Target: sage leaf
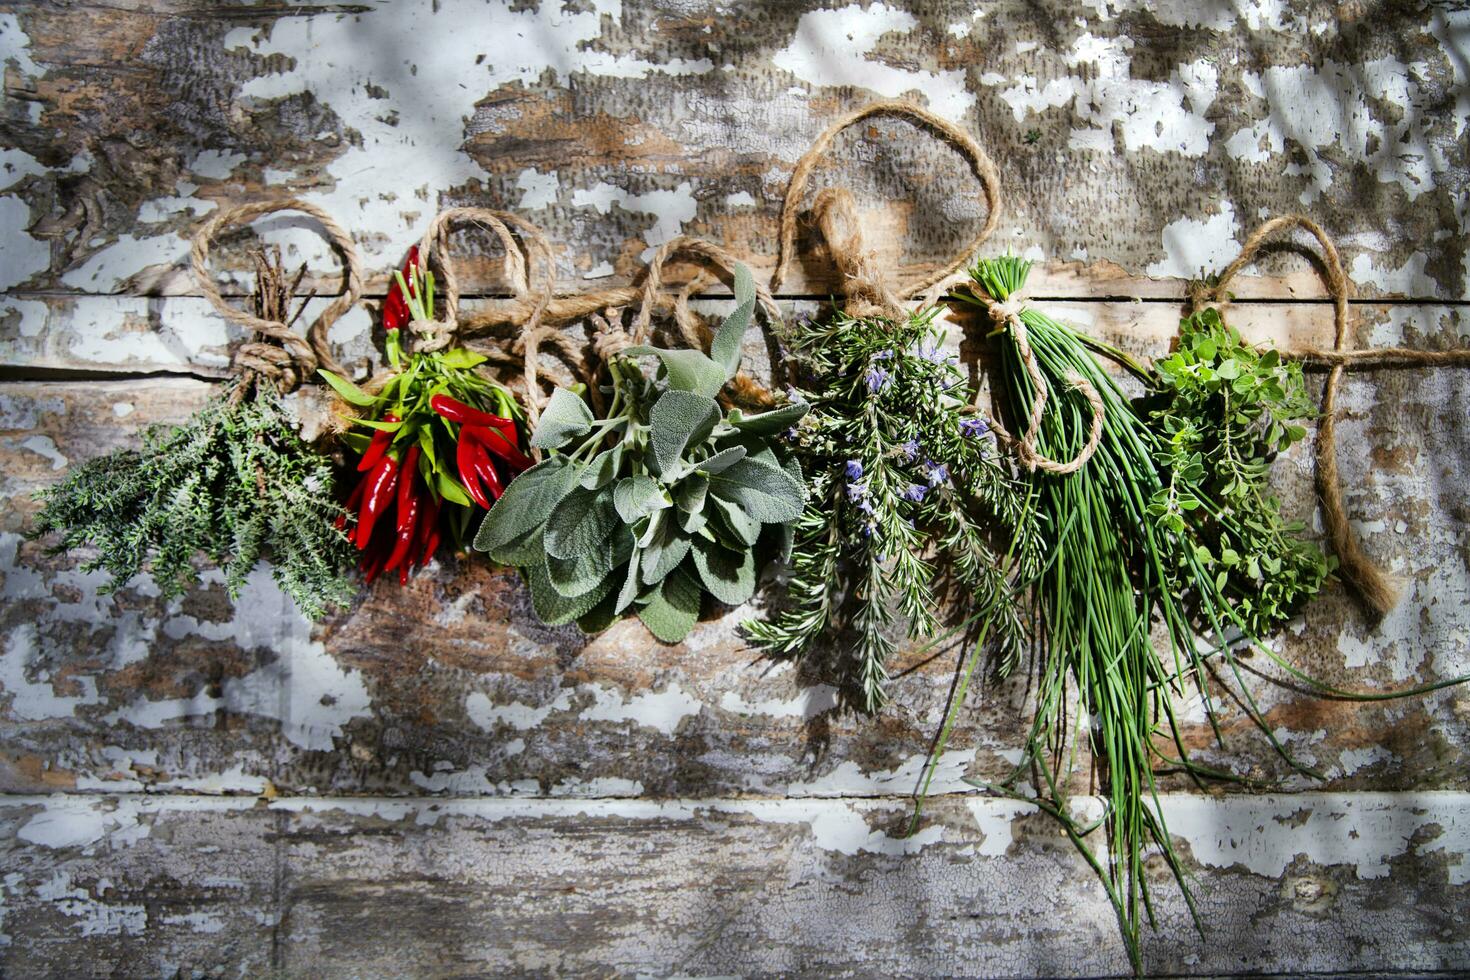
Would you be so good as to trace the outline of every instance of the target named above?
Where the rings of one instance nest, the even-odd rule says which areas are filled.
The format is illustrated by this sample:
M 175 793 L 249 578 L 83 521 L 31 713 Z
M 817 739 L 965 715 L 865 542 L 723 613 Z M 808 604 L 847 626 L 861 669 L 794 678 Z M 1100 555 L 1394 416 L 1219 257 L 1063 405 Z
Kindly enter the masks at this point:
M 721 416 L 718 404 L 711 397 L 680 390 L 668 390 L 661 395 L 653 405 L 649 414 L 653 455 L 651 462 L 656 475 L 674 470 L 691 446 L 697 446 L 706 440 Z
M 783 432 L 798 422 L 808 413 L 810 406 L 805 402 L 798 402 L 752 416 L 744 416 L 739 409 L 732 409 L 725 419 L 743 434 L 762 436 L 774 435 Z
M 614 508 L 611 488 L 593 491 L 578 487 L 561 500 L 546 521 L 545 543 L 549 556 L 560 558 L 571 558 L 592 551 L 606 541 L 618 522 Z
M 670 502 L 666 497 L 662 486 L 652 478 L 642 475 L 620 479 L 614 489 L 614 503 L 619 518 L 627 524 L 632 524 L 645 517 L 670 506 Z
M 701 601 L 700 585 L 686 572 L 683 566 L 664 579 L 638 614 L 639 618 L 654 636 L 665 643 L 677 643 L 683 640 L 698 620 Z
M 618 614 L 613 610 L 617 599 L 610 591 L 593 608 L 576 619 L 576 624 L 579 630 L 585 634 L 590 635 L 602 632 L 618 619 Z
M 631 605 L 638 595 L 640 560 L 640 555 L 636 547 L 631 555 L 626 568 L 623 584 L 616 601 L 613 612 L 618 615 Z
M 732 446 L 716 453 L 695 465 L 696 471 L 709 475 L 719 473 L 745 457 L 747 452 L 744 446 Z
M 657 536 L 642 551 L 642 578 L 645 585 L 657 585 L 684 560 L 691 548 L 691 539 L 682 533 L 672 521 L 664 520 Z
M 634 346 L 626 349 L 623 353 L 629 356 L 653 355 L 659 358 L 670 390 L 690 392 L 712 398 L 720 392 L 726 380 L 723 369 L 703 353 L 687 349 L 667 350 L 646 346 Z
M 728 531 L 731 538 L 747 546 L 755 545 L 759 537 L 762 524 L 746 514 L 738 505 L 717 496 L 711 496 L 710 503 L 714 509 L 716 522 L 724 530 Z
M 601 489 L 616 478 L 622 459 L 624 443 L 620 442 L 612 448 L 599 453 L 588 465 L 579 482 L 585 488 L 593 490 Z
M 750 270 L 742 263 L 735 263 L 733 271 L 733 291 L 737 306 L 724 320 L 711 342 L 710 359 L 723 369 L 726 380 L 733 378 L 739 369 L 743 336 L 751 321 L 756 303 L 756 290 Z
M 594 419 L 584 400 L 566 389 L 558 388 L 553 393 L 530 440 L 532 447 L 547 449 L 559 448 L 571 440 L 584 435 L 591 431 Z
M 703 508 L 708 495 L 709 478 L 697 475 L 686 479 L 677 486 L 673 494 L 676 506 L 681 510 L 691 514 L 700 512 Z
M 491 551 L 500 548 L 545 523 L 553 510 L 577 483 L 582 468 L 568 464 L 564 458 L 552 458 L 535 465 L 517 476 L 507 487 L 500 499 L 485 517 L 473 542 L 475 548 L 482 551 Z
M 543 525 L 539 525 L 506 543 L 487 549 L 489 559 L 498 564 L 515 567 L 523 567 L 541 562 L 544 551 L 544 545 L 542 539 Z M 476 547 L 480 547 L 477 538 Z
M 717 544 L 696 540 L 693 546 L 693 562 L 705 589 L 718 600 L 729 605 L 739 605 L 749 600 L 753 594 L 756 580 L 753 552 L 749 549 L 733 551 Z
M 571 558 L 561 559 L 548 554 L 545 559 L 550 583 L 563 597 L 574 598 L 584 594 L 597 586 L 614 568 L 611 541 L 600 547 Z
M 750 517 L 763 523 L 780 523 L 794 520 L 800 516 L 804 502 L 804 489 L 802 483 L 783 468 L 751 457 L 746 457 L 722 472 L 710 477 L 710 489 L 714 494 L 743 508 Z
M 531 592 L 533 608 L 538 618 L 548 625 L 553 626 L 566 624 L 582 616 L 598 605 L 612 590 L 615 580 L 611 577 L 603 578 L 597 586 L 580 596 L 569 598 L 561 595 L 552 585 L 545 561 L 525 568 L 528 585 Z

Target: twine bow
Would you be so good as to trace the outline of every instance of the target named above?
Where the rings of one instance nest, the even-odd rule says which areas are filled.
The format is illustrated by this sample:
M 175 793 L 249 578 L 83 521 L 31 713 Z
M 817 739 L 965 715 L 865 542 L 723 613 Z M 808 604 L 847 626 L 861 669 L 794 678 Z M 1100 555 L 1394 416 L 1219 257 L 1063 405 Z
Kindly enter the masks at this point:
M 1091 408 L 1091 420 L 1087 440 L 1075 457 L 1066 463 L 1053 460 L 1040 451 L 1037 442 L 1045 408 L 1049 398 L 1049 390 L 1029 343 L 1026 327 L 1021 315 L 1026 307 L 1015 295 L 1002 302 L 982 295 L 991 319 L 1004 329 L 1008 327 L 1033 389 L 1032 405 L 1026 428 L 1019 439 L 1012 435 L 996 416 L 988 417 L 988 424 L 1002 442 L 1009 446 L 1020 464 L 1029 471 L 1039 470 L 1055 475 L 1066 475 L 1077 471 L 1093 456 L 1099 446 L 1103 428 L 1104 406 L 1096 387 L 1075 372 L 1070 372 L 1065 380 L 1087 400 Z
M 252 332 L 255 338 L 239 345 L 232 360 L 232 371 L 249 381 L 257 377 L 271 380 L 283 394 L 295 389 L 321 366 L 336 373 L 344 373 L 330 351 L 327 334 L 332 324 L 356 303 L 362 291 L 360 260 L 351 236 L 320 207 L 297 198 L 242 204 L 215 214 L 198 229 L 191 242 L 190 264 L 199 289 L 222 316 Z M 262 318 L 227 304 L 207 267 L 213 242 L 223 231 L 280 211 L 299 211 L 313 216 L 342 257 L 344 268 L 344 290 L 309 326 L 303 339 L 282 322 Z

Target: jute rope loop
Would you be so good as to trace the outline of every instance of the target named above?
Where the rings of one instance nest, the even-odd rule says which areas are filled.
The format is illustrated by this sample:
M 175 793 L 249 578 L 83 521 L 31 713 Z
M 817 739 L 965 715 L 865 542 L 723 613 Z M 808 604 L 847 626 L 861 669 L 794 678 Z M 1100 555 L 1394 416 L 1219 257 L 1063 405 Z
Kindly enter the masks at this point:
M 795 252 L 798 213 L 810 174 L 839 133 L 862 120 L 879 115 L 906 117 L 919 123 L 959 150 L 968 158 L 980 183 L 987 210 L 985 223 L 948 265 L 898 290 L 898 299 L 909 299 L 939 283 L 961 269 L 993 232 L 998 223 L 1001 210 L 1001 199 L 998 170 L 981 146 L 962 129 L 919 106 L 900 100 L 874 102 L 839 117 L 819 136 L 794 167 L 781 213 L 778 262 L 768 287 L 774 292 L 784 282 Z M 843 241 L 835 243 L 829 237 L 828 245 L 837 261 L 836 249 Z
M 1061 462 L 1051 459 L 1039 450 L 1037 442 L 1046 405 L 1049 399 L 1048 388 L 1029 342 L 1026 326 L 1021 316 L 1025 304 L 1013 296 L 1004 302 L 981 296 L 992 319 L 999 325 L 1010 330 L 1019 357 L 1032 384 L 1033 396 L 1031 411 L 1025 430 L 1019 439 L 1013 436 L 996 417 L 991 417 L 988 423 L 1001 442 L 1009 446 L 1021 465 L 1029 471 L 1038 470 L 1059 476 L 1073 473 L 1080 469 L 1097 451 L 1103 431 L 1104 405 L 1099 393 L 1091 383 L 1074 372 L 1067 376 L 1068 383 L 1088 401 L 1091 409 L 1091 419 L 1088 436 L 1082 448 L 1071 461 Z
M 216 213 L 197 230 L 191 242 L 190 264 L 199 289 L 222 316 L 254 333 L 258 339 L 241 344 L 232 362 L 237 372 L 256 374 L 271 380 L 284 392 L 292 390 L 321 367 L 344 374 L 331 352 L 327 337 L 331 325 L 356 303 L 362 292 L 361 262 L 351 236 L 322 208 L 296 197 L 238 205 Z M 213 242 L 223 231 L 280 211 L 299 211 L 313 216 L 342 257 L 344 265 L 344 290 L 309 326 L 303 339 L 282 323 L 261 318 L 229 305 L 221 295 L 207 266 Z
M 526 257 L 507 224 L 507 219 L 521 220 L 509 213 L 476 207 L 455 207 L 442 210 L 434 217 L 418 245 L 419 261 L 425 269 L 437 266 L 439 273 L 437 283 L 442 301 L 442 320 L 412 320 L 409 327 L 420 338 L 416 349 L 426 352 L 440 351 L 455 341 L 459 330 L 459 285 L 454 263 L 449 256 L 449 234 L 455 224 L 466 222 L 485 227 L 494 233 L 504 248 L 512 286 L 519 296 L 529 293 Z M 544 242 L 544 236 L 532 226 L 536 237 Z
M 1322 258 L 1321 276 L 1333 300 L 1335 337 L 1332 351 L 1310 349 L 1286 355 L 1330 366 L 1323 392 L 1315 451 L 1316 481 L 1325 527 L 1342 575 L 1377 615 L 1384 615 L 1396 605 L 1397 591 L 1386 574 L 1363 553 L 1344 508 L 1336 447 L 1336 408 L 1340 383 L 1347 367 L 1367 368 L 1389 366 L 1470 366 L 1470 351 L 1417 351 L 1401 348 L 1353 351 L 1348 322 L 1348 295 L 1351 288 L 1333 241 L 1317 223 L 1302 215 L 1289 214 L 1266 221 L 1250 235 L 1236 258 L 1222 271 L 1213 286 L 1192 282 L 1186 296 L 1192 313 L 1210 305 L 1224 306 L 1230 298 L 1226 287 L 1275 233 L 1301 228 L 1312 235 L 1320 247 Z

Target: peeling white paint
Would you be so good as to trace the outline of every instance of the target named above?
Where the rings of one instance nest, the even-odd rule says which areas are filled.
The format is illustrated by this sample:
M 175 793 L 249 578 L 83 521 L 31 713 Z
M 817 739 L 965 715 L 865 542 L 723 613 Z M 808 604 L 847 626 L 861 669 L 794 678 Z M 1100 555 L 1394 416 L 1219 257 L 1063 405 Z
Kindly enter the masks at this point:
M 560 181 L 557 173 L 544 174 L 532 167 L 520 172 L 515 186 L 522 192 L 519 202 L 519 208 L 523 210 L 535 210 L 557 203 L 560 187 Z
M 9 195 L 0 197 L 0 289 L 9 289 L 48 269 L 50 265 L 50 248 L 48 243 L 34 238 L 27 231 L 31 223 L 30 208 L 24 201 Z
M 1162 235 L 1163 259 L 1149 265 L 1146 271 L 1149 276 L 1158 277 L 1197 278 L 1202 272 L 1217 271 L 1229 263 L 1239 251 L 1239 244 L 1236 238 L 1239 228 L 1233 205 L 1227 200 L 1222 200 L 1219 213 L 1200 220 L 1184 217 L 1166 224 Z
M 802 14 L 791 42 L 771 57 L 772 64 L 815 86 L 851 86 L 893 98 L 911 91 L 923 92 L 935 114 L 957 121 L 963 120 L 976 99 L 965 87 L 965 73 L 961 70 L 945 71 L 903 70 L 870 57 L 885 34 L 912 32 L 919 24 L 911 13 L 878 2 L 865 8 L 856 3 L 833 10 L 813 10 Z
M 525 731 L 539 726 L 553 711 L 570 711 L 572 691 L 563 689 L 552 702 L 536 708 L 516 701 L 503 705 L 496 705 L 483 692 L 473 692 L 467 696 L 465 706 L 467 715 L 474 724 L 487 731 L 493 731 L 501 724 L 506 724 L 517 730 Z
M 22 448 L 41 456 L 51 462 L 51 469 L 54 471 L 63 469 L 67 466 L 69 461 L 67 457 L 59 452 L 54 442 L 50 437 L 39 435 L 32 435 L 23 440 L 20 444 Z
M 156 701 L 141 697 L 116 709 L 105 718 L 109 725 L 124 721 L 142 728 L 156 728 L 182 720 L 212 717 L 218 710 L 279 720 L 283 737 L 303 749 L 329 752 L 351 718 L 370 716 L 370 701 L 361 672 L 342 668 L 311 635 L 311 625 L 276 584 L 263 564 L 251 571 L 226 623 L 204 622 L 180 613 L 162 623 L 163 632 L 176 638 L 193 635 L 230 644 L 242 650 L 267 650 L 273 655 L 268 663 L 241 677 L 225 678 L 219 698 L 212 698 L 203 687 L 193 697 Z M 218 581 L 217 571 L 206 572 L 205 579 Z
M 591 188 L 574 190 L 572 204 L 578 207 L 594 207 L 600 214 L 608 214 L 615 204 L 626 211 L 653 215 L 654 225 L 643 233 L 643 239 L 648 246 L 640 256 L 647 262 L 657 246 L 664 244 L 682 234 L 684 223 L 693 220 L 698 209 L 690 182 L 683 182 L 672 190 L 654 190 L 638 195 L 604 182 L 600 182 Z
M 1349 269 L 1349 277 L 1359 284 L 1370 284 L 1387 294 L 1397 294 L 1412 298 L 1437 297 L 1442 292 L 1437 281 L 1425 272 L 1428 259 L 1424 252 L 1414 252 L 1397 268 L 1380 268 L 1370 255 L 1360 253 L 1354 257 Z
M 33 663 L 39 656 L 37 627 L 35 623 L 24 623 L 15 627 L 5 639 L 3 655 L 0 655 L 0 683 L 10 697 L 9 714 L 17 720 L 35 721 L 72 716 L 78 707 L 103 703 L 93 677 L 79 674 L 68 676 L 67 682 L 81 689 L 77 695 L 57 695 L 50 676 L 44 669 L 37 671 L 37 679 L 33 681 L 27 675 Z M 7 576 L 7 593 L 9 589 L 9 580 Z
M 794 699 L 771 699 L 752 702 L 747 701 L 734 691 L 727 691 L 721 696 L 720 708 L 731 713 L 747 716 L 757 715 L 774 718 L 799 718 L 809 720 L 836 707 L 838 703 L 838 690 L 834 687 L 824 683 L 801 689 Z
M 791 783 L 786 794 L 793 797 L 819 797 L 828 798 L 859 795 L 909 795 L 919 790 L 929 756 L 914 755 L 893 769 L 863 772 L 853 760 L 843 760 L 834 769 L 810 781 Z M 974 761 L 977 749 L 970 749 L 946 751 L 940 758 L 929 788 L 931 794 L 974 792 L 974 788 L 962 780 Z
M 191 173 L 199 177 L 212 180 L 223 180 L 229 178 L 237 167 L 246 161 L 246 156 L 240 153 L 210 149 L 203 151 L 195 155 L 186 166 Z
M 992 857 L 1004 857 L 1014 841 L 1012 825 L 1017 818 L 1038 812 L 1036 805 L 1018 801 L 994 798 L 978 798 L 965 801 L 983 838 L 975 850 L 978 855 Z
M 617 690 L 604 687 L 599 684 L 582 685 L 579 690 L 592 693 L 594 703 L 579 715 L 586 721 L 630 721 L 641 726 L 655 729 L 667 736 L 672 736 L 684 718 L 698 715 L 703 704 L 696 698 L 686 693 L 675 683 L 661 691 L 640 693 L 628 700 Z
M 147 928 L 148 916 L 145 906 L 130 904 L 114 905 L 93 897 L 87 890 L 74 886 L 71 874 L 57 870 L 51 879 L 37 887 L 37 897 L 52 904 L 62 914 L 77 920 L 74 925 L 82 937 L 116 935 L 141 936 Z M 100 893 L 108 890 L 108 884 L 104 878 L 94 885 Z
M 267 37 L 251 27 L 236 28 L 225 37 L 226 49 L 245 49 L 260 57 L 284 54 L 289 70 L 263 75 L 244 84 L 241 95 L 258 99 L 276 99 L 309 92 L 359 136 L 325 167 L 331 187 L 305 194 L 350 227 L 370 228 L 379 234 L 358 243 L 370 265 L 376 260 L 394 261 L 405 243 L 418 239 L 438 207 L 439 193 L 485 174 L 462 148 L 467 124 L 484 94 L 511 83 L 537 86 L 545 75 L 564 80 L 575 74 L 637 79 L 654 74 L 695 74 L 714 70 L 709 59 L 672 59 L 661 63 L 599 51 L 591 46 L 603 36 L 605 14 L 618 15 L 617 5 L 600 4 L 599 9 L 575 10 L 553 2 L 515 10 L 506 5 L 485 6 L 471 0 L 420 0 L 352 14 L 330 13 L 277 19 Z M 390 53 L 388 57 L 358 58 L 363 51 Z M 383 174 L 397 175 L 397 186 L 383 184 Z M 311 261 L 326 254 L 319 246 Z

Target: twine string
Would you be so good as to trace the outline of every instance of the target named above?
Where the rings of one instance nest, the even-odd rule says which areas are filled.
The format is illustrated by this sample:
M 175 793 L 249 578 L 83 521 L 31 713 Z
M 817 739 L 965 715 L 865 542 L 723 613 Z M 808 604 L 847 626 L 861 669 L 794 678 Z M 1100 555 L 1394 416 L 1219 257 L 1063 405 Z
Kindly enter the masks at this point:
M 272 381 L 283 393 L 294 389 L 321 367 L 339 374 L 345 373 L 332 354 L 327 335 L 331 326 L 356 303 L 362 292 L 361 262 L 351 236 L 322 208 L 296 197 L 243 204 L 217 212 L 196 231 L 191 243 L 190 266 L 200 292 L 223 317 L 250 331 L 255 337 L 238 346 L 231 367 L 239 376 L 258 376 Z M 279 321 L 265 319 L 227 304 L 207 266 L 214 241 L 225 231 L 280 211 L 298 211 L 311 215 L 342 257 L 344 270 L 343 292 L 327 306 L 307 330 L 304 338 Z

